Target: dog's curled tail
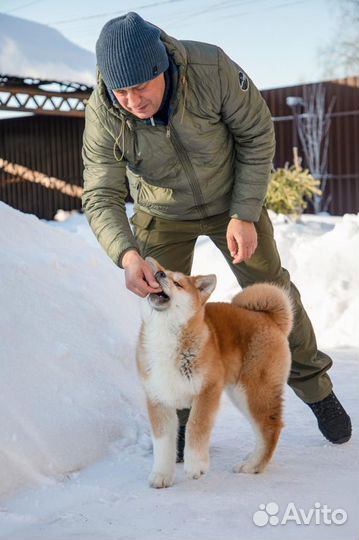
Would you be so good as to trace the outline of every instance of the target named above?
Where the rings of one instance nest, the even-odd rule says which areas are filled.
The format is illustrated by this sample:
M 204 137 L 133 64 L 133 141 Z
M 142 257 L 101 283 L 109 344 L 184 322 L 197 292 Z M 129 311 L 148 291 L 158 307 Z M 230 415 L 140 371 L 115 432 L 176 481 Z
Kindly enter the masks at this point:
M 268 314 L 286 336 L 288 336 L 292 328 L 293 322 L 293 312 L 292 303 L 288 292 L 284 289 L 276 285 L 267 283 L 259 283 L 247 287 L 233 298 L 232 303 L 245 309 L 264 312 Z

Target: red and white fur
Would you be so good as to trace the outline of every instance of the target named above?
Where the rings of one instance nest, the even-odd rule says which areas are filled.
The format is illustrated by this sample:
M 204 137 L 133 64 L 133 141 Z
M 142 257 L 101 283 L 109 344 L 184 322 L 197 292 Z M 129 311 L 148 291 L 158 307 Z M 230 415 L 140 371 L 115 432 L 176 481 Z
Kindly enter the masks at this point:
M 275 449 L 282 426 L 282 398 L 290 367 L 290 353 L 287 339 L 292 326 L 292 310 L 288 293 L 275 285 L 263 283 L 250 286 L 237 295 L 231 303 L 205 303 L 217 284 L 215 275 L 189 277 L 180 273 L 164 270 L 153 258 L 147 258 L 162 289 L 163 293 L 150 295 L 144 304 L 142 325 L 137 352 L 137 364 L 146 394 L 153 442 L 154 462 L 149 481 L 151 486 L 158 488 L 172 486 L 175 478 L 176 444 L 178 425 L 176 409 L 191 408 L 186 430 L 186 441 L 184 453 L 184 466 L 187 477 L 197 479 L 209 469 L 209 439 L 224 388 L 235 405 L 246 415 L 254 430 L 257 441 L 254 450 L 245 460 L 234 467 L 234 472 L 259 473 L 266 467 Z

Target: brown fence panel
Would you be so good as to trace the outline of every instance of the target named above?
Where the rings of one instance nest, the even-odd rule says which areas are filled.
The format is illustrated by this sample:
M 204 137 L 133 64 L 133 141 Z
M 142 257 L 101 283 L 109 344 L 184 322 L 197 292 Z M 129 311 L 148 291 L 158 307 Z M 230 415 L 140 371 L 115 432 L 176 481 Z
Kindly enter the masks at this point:
M 82 135 L 84 127 L 84 119 L 73 118 L 64 116 L 31 116 L 0 121 L 0 158 L 4 159 L 11 164 L 20 165 L 30 170 L 65 181 L 68 185 L 82 186 L 82 164 L 81 157 Z M 57 189 L 51 189 L 40 184 L 8 173 L 0 167 L 0 200 L 24 212 L 36 214 L 40 218 L 53 219 L 58 209 L 71 210 L 81 208 L 81 198 L 66 195 Z
M 326 91 L 327 105 L 334 96 L 335 102 L 331 117 L 331 125 L 329 135 L 328 164 L 328 171 L 329 175 L 323 196 L 325 209 L 334 215 L 342 215 L 346 213 L 359 213 L 359 207 L 359 77 L 352 77 L 346 79 L 322 83 Z M 309 88 L 314 85 L 300 85 L 289 87 L 261 91 L 270 109 L 275 125 L 277 145 L 274 166 L 281 167 L 287 162 L 292 162 L 292 146 L 298 146 L 300 154 L 303 158 L 303 165 L 307 166 L 296 131 L 291 108 L 286 103 L 286 98 L 290 96 L 297 97 L 303 96 L 305 86 Z

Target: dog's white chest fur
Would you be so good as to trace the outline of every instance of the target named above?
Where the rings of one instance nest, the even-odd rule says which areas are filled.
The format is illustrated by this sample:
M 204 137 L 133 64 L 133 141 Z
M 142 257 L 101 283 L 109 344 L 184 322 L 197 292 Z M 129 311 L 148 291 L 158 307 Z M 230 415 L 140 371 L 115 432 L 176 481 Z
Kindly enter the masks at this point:
M 198 374 L 195 368 L 196 356 L 198 352 L 198 348 L 195 343 L 191 346 L 184 350 L 178 325 L 162 317 L 154 315 L 144 323 L 141 348 L 141 364 L 146 374 L 143 382 L 148 396 L 153 402 L 160 402 L 167 406 L 174 407 L 178 409 L 189 408 L 195 395 L 199 394 L 202 384 L 202 376 Z

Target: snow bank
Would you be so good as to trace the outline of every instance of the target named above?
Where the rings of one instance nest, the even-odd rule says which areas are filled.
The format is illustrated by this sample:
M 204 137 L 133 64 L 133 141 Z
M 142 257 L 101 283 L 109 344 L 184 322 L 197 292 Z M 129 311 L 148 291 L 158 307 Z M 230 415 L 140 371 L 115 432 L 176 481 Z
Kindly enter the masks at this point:
M 283 266 L 289 270 L 292 280 L 301 292 L 303 303 L 314 325 L 319 346 L 325 348 L 350 346 L 359 347 L 358 317 L 359 313 L 358 279 L 359 271 L 359 215 L 346 215 L 342 218 L 327 216 L 316 216 L 304 215 L 301 222 L 293 222 L 284 217 L 271 213 L 275 236 Z M 198 242 L 194 262 L 193 273 L 216 273 L 220 278 L 220 283 L 210 300 L 230 300 L 235 292 L 240 290 L 234 277 L 228 266 L 219 253 L 218 249 L 202 236 Z
M 301 292 L 303 302 L 314 324 L 319 345 L 324 348 L 359 346 L 359 330 L 358 326 L 359 308 L 358 282 L 359 270 L 359 215 L 345 215 L 342 219 L 334 218 L 326 223 L 321 222 L 310 216 L 305 216 L 305 222 L 289 225 L 284 223 L 275 225 L 276 237 L 280 253 L 283 253 L 283 264 L 290 270 L 292 278 Z
M 97 244 L 83 215 L 75 214 L 67 220 L 48 224 L 0 203 L 0 244 L 2 248 L 0 267 L 0 346 L 1 356 L 0 401 L 0 495 L 8 495 L 24 484 L 60 476 L 82 468 L 107 451 L 112 440 L 118 447 L 137 443 L 140 448 L 148 448 L 148 428 L 142 394 L 134 364 L 134 351 L 139 325 L 139 299 L 125 290 L 123 272 L 113 265 Z M 291 272 L 316 327 L 319 345 L 326 347 L 357 345 L 358 303 L 358 216 L 320 219 L 308 216 L 302 223 L 289 223 L 274 215 L 275 233 L 284 264 Z M 231 272 L 216 248 L 206 238 L 200 237 L 195 254 L 194 273 L 216 273 L 219 279 L 212 300 L 229 300 L 238 288 Z
M 137 413 L 143 411 L 142 396 L 134 364 L 134 348 L 139 324 L 138 299 L 125 290 L 122 272 L 114 266 L 100 250 L 84 243 L 80 236 L 52 229 L 33 216 L 20 213 L 0 202 L 0 240 L 1 250 L 0 275 L 0 355 L 1 359 L 0 398 L 0 495 L 8 494 L 23 484 L 80 469 L 95 460 L 107 450 L 110 442 L 119 438 L 124 445 L 138 441 L 146 445 L 146 429 L 143 425 L 145 419 Z

